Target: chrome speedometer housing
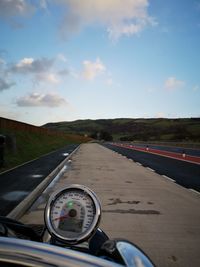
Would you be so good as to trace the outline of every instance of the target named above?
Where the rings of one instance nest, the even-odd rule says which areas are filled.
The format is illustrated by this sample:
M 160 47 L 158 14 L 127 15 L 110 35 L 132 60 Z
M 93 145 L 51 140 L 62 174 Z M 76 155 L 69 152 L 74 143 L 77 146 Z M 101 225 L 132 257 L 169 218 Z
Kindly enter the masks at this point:
M 76 184 L 73 184 L 55 192 L 49 199 L 45 209 L 45 223 L 48 230 L 51 236 L 66 244 L 72 245 L 77 244 L 83 242 L 91 237 L 94 232 L 96 231 L 100 221 L 101 213 L 101 207 L 99 199 L 96 195 L 92 190 L 85 186 Z

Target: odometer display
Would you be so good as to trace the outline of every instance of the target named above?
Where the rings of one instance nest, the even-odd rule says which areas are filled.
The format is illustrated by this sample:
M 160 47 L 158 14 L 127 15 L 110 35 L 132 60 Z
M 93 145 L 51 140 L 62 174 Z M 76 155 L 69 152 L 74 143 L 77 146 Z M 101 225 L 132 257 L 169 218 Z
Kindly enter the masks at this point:
M 45 219 L 47 227 L 49 231 L 53 236 L 58 238 L 66 243 L 78 243 L 83 241 L 91 235 L 98 224 L 100 217 L 100 210 L 101 212 L 100 204 L 95 194 L 89 189 L 83 186 L 77 185 L 73 185 L 55 193 L 50 199 L 47 205 L 45 213 Z

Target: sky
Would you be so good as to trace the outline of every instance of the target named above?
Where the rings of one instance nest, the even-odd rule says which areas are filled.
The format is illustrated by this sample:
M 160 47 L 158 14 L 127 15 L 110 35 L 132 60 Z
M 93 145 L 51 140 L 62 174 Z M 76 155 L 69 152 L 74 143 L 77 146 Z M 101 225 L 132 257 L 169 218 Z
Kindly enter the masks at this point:
M 79 119 L 134 118 L 184 118 L 200 116 L 200 0 L 171 0 L 165 1 L 155 0 L 0 0 L 0 116 L 40 126 L 48 122 L 71 121 Z

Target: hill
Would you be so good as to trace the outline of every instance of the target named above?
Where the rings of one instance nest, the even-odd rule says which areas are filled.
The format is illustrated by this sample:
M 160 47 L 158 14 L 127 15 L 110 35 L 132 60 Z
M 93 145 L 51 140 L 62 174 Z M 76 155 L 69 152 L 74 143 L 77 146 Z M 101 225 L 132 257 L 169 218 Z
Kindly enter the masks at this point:
M 109 119 L 87 120 L 80 120 L 69 122 L 48 123 L 43 126 L 44 128 L 58 130 L 67 133 L 75 134 L 86 135 L 93 137 L 98 137 L 98 133 L 104 132 L 108 133 L 113 136 L 114 140 L 131 141 L 175 141 L 181 142 L 185 141 L 190 142 L 200 142 L 200 118 L 192 118 L 170 119 L 163 118 L 155 119 L 134 119 L 122 118 L 120 119 Z

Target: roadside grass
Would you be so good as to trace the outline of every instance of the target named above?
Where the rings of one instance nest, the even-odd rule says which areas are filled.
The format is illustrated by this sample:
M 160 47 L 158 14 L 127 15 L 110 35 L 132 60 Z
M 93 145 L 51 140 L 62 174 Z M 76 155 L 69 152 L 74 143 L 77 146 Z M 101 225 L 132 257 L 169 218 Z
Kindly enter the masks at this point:
M 198 136 L 200 132 L 200 124 L 196 125 L 198 124 L 194 125 L 192 124 L 187 126 L 187 130 L 192 134 L 196 136 Z
M 77 135 L 55 136 L 57 135 L 47 135 L 40 133 L 36 133 L 21 131 L 16 131 L 4 129 L 3 131 L 2 128 L 0 134 L 7 136 L 6 137 L 6 145 L 4 149 L 4 167 L 0 168 L 0 172 L 2 172 L 9 169 L 46 154 L 70 144 L 80 143 L 88 141 L 87 139 Z

